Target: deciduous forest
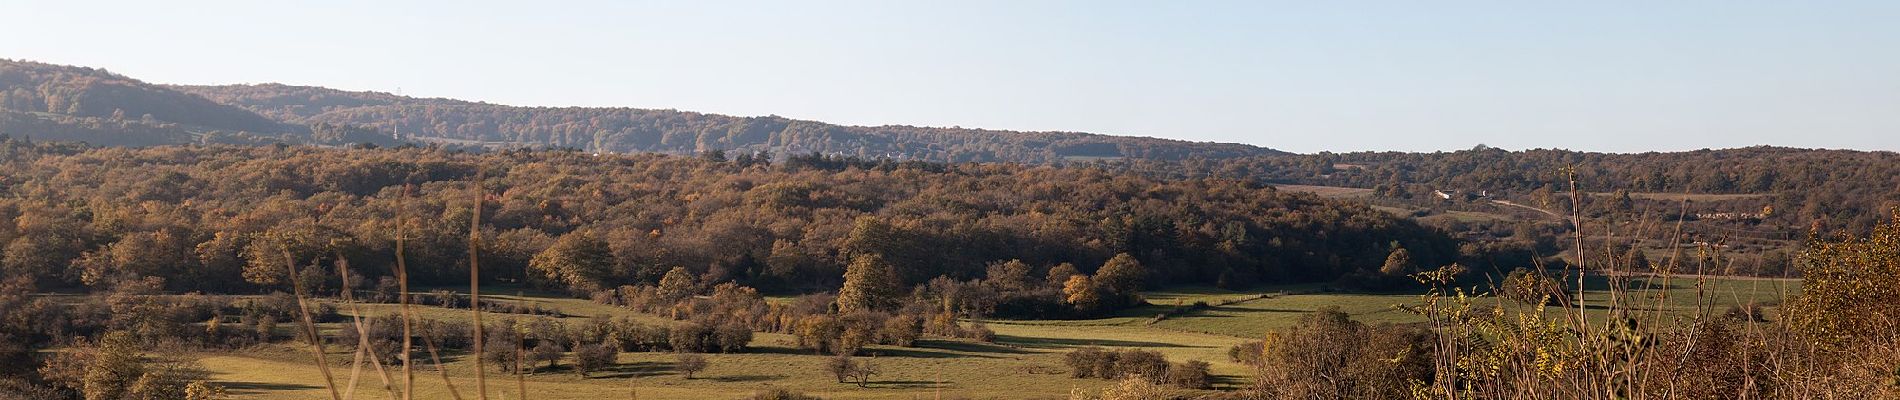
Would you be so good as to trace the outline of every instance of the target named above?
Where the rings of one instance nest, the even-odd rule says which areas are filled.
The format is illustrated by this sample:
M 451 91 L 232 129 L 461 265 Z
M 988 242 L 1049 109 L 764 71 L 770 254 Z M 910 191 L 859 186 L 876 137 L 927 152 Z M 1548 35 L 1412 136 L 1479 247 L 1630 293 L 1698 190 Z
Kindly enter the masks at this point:
M 0 399 L 463 398 L 968 398 L 1177 399 L 1896 398 L 1900 393 L 1900 157 L 1893 153 L 1765 147 L 1640 154 L 1477 148 L 1458 152 L 1292 154 L 1255 146 L 1071 133 L 893 126 L 845 126 L 777 117 L 737 117 L 670 110 L 524 107 L 275 84 L 215 86 L 155 85 L 97 69 L 0 59 Z

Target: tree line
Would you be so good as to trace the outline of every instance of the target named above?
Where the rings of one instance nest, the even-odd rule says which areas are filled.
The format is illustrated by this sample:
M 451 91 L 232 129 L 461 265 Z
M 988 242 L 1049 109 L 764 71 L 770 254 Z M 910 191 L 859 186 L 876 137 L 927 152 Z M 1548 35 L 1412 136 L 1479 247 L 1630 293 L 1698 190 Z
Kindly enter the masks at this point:
M 1885 216 L 1883 212 L 1900 205 L 1900 155 L 1882 151 L 1819 150 L 1759 146 L 1734 149 L 1622 154 L 1543 149 L 1512 151 L 1481 146 L 1469 150 L 1428 153 L 1369 152 L 1195 160 L 1180 163 L 1126 162 L 1122 168 L 1160 175 L 1247 178 L 1276 182 L 1375 189 L 1377 196 L 1396 198 L 1433 198 L 1433 191 L 1486 192 L 1494 197 L 1566 213 L 1574 206 L 1593 213 L 1627 204 L 1629 192 L 1671 194 L 1750 194 L 1763 196 L 1687 205 L 1689 213 L 1760 213 L 1764 224 L 1805 231 L 1817 227 L 1824 233 L 1839 230 L 1865 234 Z M 1568 193 L 1572 177 L 1580 190 L 1612 196 L 1585 196 L 1584 204 L 1574 205 Z M 1670 201 L 1663 203 L 1673 216 L 1680 202 Z
M 1053 163 L 1071 159 L 1132 158 L 1176 160 L 1194 157 L 1220 158 L 1281 153 L 1251 145 L 1189 142 L 1152 138 L 1110 136 L 1073 132 L 1031 132 L 891 125 L 883 126 L 846 126 L 772 116 L 740 117 L 671 110 L 581 107 L 520 107 L 458 100 L 413 98 L 373 92 L 353 92 L 317 87 L 268 85 L 175 86 L 171 88 L 243 108 L 281 122 L 300 124 L 326 123 L 369 127 L 422 140 L 444 139 L 456 142 L 495 142 L 509 146 L 570 147 L 601 152 L 658 152 L 684 154 L 721 149 L 751 152 L 810 153 L 947 162 L 999 162 Z
M 464 275 L 471 204 L 480 204 L 483 279 L 560 287 L 582 294 L 627 284 L 657 284 L 673 267 L 683 267 L 703 282 L 736 282 L 770 292 L 830 291 L 839 287 L 856 255 L 872 255 L 893 266 L 895 279 L 906 289 L 942 276 L 960 281 L 983 278 L 990 264 L 1017 259 L 1038 275 L 1065 263 L 1089 273 L 1121 253 L 1148 269 L 1147 285 L 1196 283 L 1243 287 L 1257 283 L 1326 281 L 1380 269 L 1393 248 L 1404 247 L 1421 267 L 1452 262 L 1460 256 L 1453 240 L 1439 232 L 1368 208 L 1226 179 L 1163 180 L 1093 168 L 888 163 L 780 164 L 659 155 L 601 156 L 565 151 L 456 152 L 436 148 L 332 149 L 285 146 L 193 146 L 142 148 L 94 148 L 13 139 L 0 142 L 2 198 L 0 267 L 48 288 L 104 287 L 119 281 L 161 277 L 168 290 L 234 294 L 278 290 L 298 278 L 319 294 L 369 286 L 390 273 L 396 232 L 408 236 L 415 284 L 454 284 Z M 297 262 L 349 261 L 359 282 L 342 282 L 332 274 L 285 277 L 285 251 Z M 481 198 L 470 194 L 479 181 Z

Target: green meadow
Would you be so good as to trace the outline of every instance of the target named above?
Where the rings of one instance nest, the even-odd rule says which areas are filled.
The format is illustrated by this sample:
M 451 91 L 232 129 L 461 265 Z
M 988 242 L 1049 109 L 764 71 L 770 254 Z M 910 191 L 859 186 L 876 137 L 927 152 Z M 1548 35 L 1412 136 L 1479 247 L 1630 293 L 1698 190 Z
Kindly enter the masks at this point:
M 1128 310 L 1106 318 L 1079 320 L 984 320 L 998 335 L 993 343 L 941 338 L 926 339 L 909 348 L 873 346 L 867 354 L 883 371 L 866 387 L 839 382 L 823 369 L 828 357 L 795 348 L 791 335 L 758 334 L 746 353 L 707 355 L 712 366 L 689 380 L 674 369 L 672 353 L 622 353 L 614 367 L 583 377 L 564 366 L 520 377 L 492 371 L 486 375 L 490 399 L 518 399 L 518 384 L 524 383 L 533 399 L 590 399 L 613 398 L 668 399 L 742 398 L 765 389 L 784 388 L 830 399 L 982 398 L 1014 399 L 1066 398 L 1071 389 L 1097 390 L 1111 383 L 1103 380 L 1070 378 L 1061 358 L 1065 352 L 1082 347 L 1135 348 L 1158 351 L 1174 361 L 1201 360 L 1212 363 L 1217 390 L 1236 388 L 1250 380 L 1250 368 L 1228 360 L 1227 349 L 1292 325 L 1304 314 L 1333 306 L 1367 323 L 1416 323 L 1423 319 L 1398 307 L 1420 302 L 1420 294 L 1331 292 L 1316 284 L 1232 291 L 1203 287 L 1178 287 L 1146 294 L 1151 305 Z M 237 399 L 303 399 L 328 397 L 307 347 L 282 342 L 238 351 L 205 353 L 199 362 Z M 1786 296 L 1798 292 L 1798 281 L 1733 278 L 1712 279 L 1632 277 L 1625 299 L 1641 310 L 1660 310 L 1666 318 L 1687 317 L 1703 310 L 1720 314 L 1733 304 L 1760 303 L 1770 310 Z M 571 322 L 594 316 L 634 316 L 656 324 L 667 320 L 581 299 L 506 294 L 487 296 L 498 301 L 528 302 L 563 312 Z M 355 398 L 386 398 L 382 375 L 368 366 L 352 372 L 348 348 L 329 347 L 332 371 L 340 387 L 354 379 Z M 465 399 L 475 399 L 474 361 L 459 354 L 445 354 L 445 371 Z M 421 357 L 415 369 L 417 398 L 451 398 L 441 374 Z M 1606 280 L 1587 279 L 1584 307 L 1593 316 L 1604 317 L 1610 291 Z M 417 305 L 418 316 L 439 319 L 466 319 L 467 311 Z M 392 304 L 357 304 L 356 309 L 366 316 L 398 312 Z M 1198 302 L 1208 305 L 1183 312 L 1169 311 Z M 1510 310 L 1529 311 L 1525 307 L 1502 301 Z M 390 365 L 388 374 L 400 380 L 398 367 Z M 326 324 L 326 332 L 343 328 L 342 324 Z M 348 305 L 337 304 L 346 315 L 352 312 Z

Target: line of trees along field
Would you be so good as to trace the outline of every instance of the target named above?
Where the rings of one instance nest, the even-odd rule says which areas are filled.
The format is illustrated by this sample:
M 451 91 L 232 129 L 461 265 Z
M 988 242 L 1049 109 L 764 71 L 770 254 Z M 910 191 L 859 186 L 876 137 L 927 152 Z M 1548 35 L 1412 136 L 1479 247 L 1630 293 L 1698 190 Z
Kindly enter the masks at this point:
M 181 351 L 141 351 L 154 344 L 238 347 L 284 339 L 277 324 L 315 323 L 351 323 L 335 341 L 362 344 L 372 358 L 391 363 L 411 321 L 431 351 L 468 351 L 512 374 L 555 365 L 571 350 L 583 375 L 624 349 L 688 352 L 743 351 L 755 331 L 791 333 L 802 348 L 839 357 L 829 363 L 862 386 L 878 367 L 849 357 L 870 344 L 907 346 L 923 335 L 992 340 L 987 327 L 958 322 L 972 316 L 1047 318 L 1085 317 L 1141 303 L 1146 286 L 1192 283 L 1238 287 L 1267 282 L 1401 280 L 1420 266 L 1452 262 L 1459 254 L 1445 234 L 1363 206 L 1222 179 L 1161 180 L 1100 169 L 878 161 L 809 155 L 778 162 L 748 154 L 600 156 L 571 151 L 514 151 L 479 154 L 418 147 L 335 149 L 293 146 L 182 146 L 115 148 L 0 138 L 0 235 L 0 303 L 6 304 L 0 354 L 33 380 L 0 380 L 0 393 L 89 398 L 218 398 Z M 683 321 L 661 327 L 602 317 L 575 326 L 533 316 L 559 312 L 467 300 L 449 292 L 401 297 L 396 267 L 399 234 L 408 285 L 451 286 L 468 282 L 470 252 L 481 254 L 480 274 L 486 283 L 514 283 L 558 290 Z M 334 305 L 305 306 L 304 296 L 386 302 L 399 297 L 439 307 L 468 307 L 519 315 L 479 327 L 456 321 L 345 318 Z M 1174 379 L 1204 388 L 1205 365 L 1186 363 Z M 757 289 L 808 294 L 785 304 L 767 304 Z M 47 291 L 94 293 L 62 303 L 34 295 Z M 38 358 L 34 348 L 64 346 L 69 352 Z M 704 368 L 705 359 L 683 354 L 681 367 Z M 220 294 L 269 294 L 247 299 Z
M 0 145 L 6 197 L 0 199 L 4 264 L 8 275 L 34 277 L 45 288 L 98 286 L 125 279 L 159 277 L 174 291 L 248 293 L 285 288 L 282 250 L 302 261 L 345 259 L 366 278 L 390 275 L 397 215 L 411 215 L 411 279 L 418 285 L 453 284 L 464 278 L 470 183 L 484 169 L 483 277 L 495 281 L 523 281 L 586 292 L 632 283 L 656 283 L 673 267 L 685 267 L 703 282 L 735 281 L 771 292 L 837 289 L 854 254 L 874 255 L 895 267 L 896 278 L 907 287 L 938 277 L 981 279 L 990 264 L 1019 259 L 1039 275 L 1065 262 L 1087 273 L 1121 253 L 1145 264 L 1151 285 L 1195 283 L 1243 287 L 1254 283 L 1329 281 L 1353 274 L 1375 274 L 1394 249 L 1404 248 L 1418 266 L 1450 263 L 1458 257 L 1455 243 L 1443 234 L 1368 208 L 1224 179 L 1161 180 L 1084 168 L 874 162 L 802 156 L 777 164 L 751 157 L 601 156 L 559 151 L 468 154 L 422 148 L 345 150 L 287 146 L 102 148 L 8 140 Z M 333 292 L 341 283 L 311 278 L 312 289 Z
M 1761 213 L 1767 207 L 1762 223 L 1805 231 L 1816 226 L 1823 233 L 1842 230 L 1866 234 L 1887 215 L 1882 211 L 1900 207 L 1900 153 L 1880 151 L 1822 150 L 1768 147 L 1626 154 L 1599 153 L 1546 149 L 1511 151 L 1479 146 L 1470 150 L 1428 153 L 1373 152 L 1254 157 L 1219 160 L 1191 160 L 1180 163 L 1130 162 L 1125 168 L 1183 176 L 1243 177 L 1277 182 L 1375 189 L 1375 195 L 1394 198 L 1431 198 L 1433 190 L 1484 191 L 1497 197 L 1568 213 L 1571 199 L 1567 194 L 1572 171 L 1581 190 L 1600 193 L 1641 192 L 1669 194 L 1749 194 L 1762 196 L 1709 204 L 1690 204 L 1691 212 Z M 1607 211 L 1628 197 L 1586 197 L 1586 213 Z

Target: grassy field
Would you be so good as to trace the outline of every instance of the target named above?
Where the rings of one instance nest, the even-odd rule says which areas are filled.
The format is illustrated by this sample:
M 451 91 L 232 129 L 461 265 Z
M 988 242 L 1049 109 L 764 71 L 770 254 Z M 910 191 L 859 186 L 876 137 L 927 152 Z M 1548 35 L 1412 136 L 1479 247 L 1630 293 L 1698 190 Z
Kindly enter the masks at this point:
M 584 377 L 563 368 L 533 374 L 526 378 L 532 399 L 628 398 L 635 392 L 640 399 L 736 399 L 767 388 L 785 388 L 834 399 L 900 399 L 944 397 L 1019 399 L 1064 398 L 1073 387 L 1094 390 L 1110 384 L 1103 380 L 1069 378 L 1060 358 L 1063 352 L 1089 346 L 1156 350 L 1174 361 L 1201 360 L 1212 363 L 1218 387 L 1229 388 L 1245 384 L 1250 368 L 1228 361 L 1227 348 L 1292 325 L 1301 315 L 1327 307 L 1338 307 L 1359 320 L 1372 323 L 1420 322 L 1418 317 L 1395 307 L 1418 302 L 1418 294 L 1322 292 L 1316 284 L 1265 288 L 1241 292 L 1202 287 L 1180 287 L 1148 294 L 1150 305 L 1096 320 L 986 321 L 998 335 L 995 344 L 941 339 L 925 340 L 913 348 L 875 347 L 870 351 L 884 371 L 867 389 L 837 381 L 822 369 L 826 357 L 795 349 L 789 335 L 758 334 L 747 353 L 709 355 L 712 367 L 690 380 L 673 370 L 671 353 L 625 353 L 615 368 Z M 202 364 L 239 399 L 303 399 L 327 397 L 306 348 L 284 343 L 236 351 L 203 354 Z M 1710 300 L 1717 314 L 1731 304 L 1753 302 L 1773 304 L 1797 289 L 1798 281 L 1729 278 L 1704 280 L 1673 278 L 1663 289 L 1631 297 L 1649 308 L 1660 300 L 1666 315 L 1685 316 L 1698 310 L 1697 298 Z M 626 310 L 577 299 L 504 295 L 487 297 L 497 300 L 534 302 L 578 318 L 596 315 L 637 315 Z M 465 398 L 473 398 L 473 361 L 451 354 L 446 368 Z M 417 368 L 418 398 L 448 398 L 440 377 L 432 368 Z M 491 372 L 488 377 L 491 399 L 517 399 L 514 376 Z M 366 367 L 357 379 L 356 396 L 384 398 L 379 374 Z M 330 355 L 339 384 L 349 380 L 349 353 L 337 346 Z M 1606 302 L 1607 284 L 1602 278 L 1587 281 L 1588 305 L 1599 306 Z M 464 318 L 467 311 L 418 306 L 419 313 L 430 318 Z M 1159 320 L 1154 316 L 1196 301 L 1215 306 Z M 394 305 L 361 304 L 364 314 L 395 313 Z M 1636 285 L 1663 285 L 1661 278 L 1637 278 Z M 666 322 L 658 317 L 640 315 L 654 323 Z
M 1770 197 L 1774 194 L 1707 194 L 1685 193 L 1649 192 L 1631 192 L 1630 197 L 1634 199 L 1665 201 L 1675 202 L 1685 200 L 1697 202 L 1709 202 Z M 1615 194 L 1606 192 L 1591 192 L 1590 195 L 1607 197 Z
M 1436 220 L 1449 220 L 1468 223 L 1481 223 L 1499 221 L 1511 222 L 1519 220 L 1509 215 L 1480 212 L 1450 210 L 1420 218 L 1417 218 L 1422 222 L 1428 222 Z
M 1344 187 L 1326 186 L 1296 185 L 1281 185 L 1275 184 L 1274 187 L 1279 190 L 1294 192 L 1300 192 L 1313 193 L 1322 197 L 1335 198 L 1364 198 L 1372 196 L 1373 190 L 1371 189 Z

